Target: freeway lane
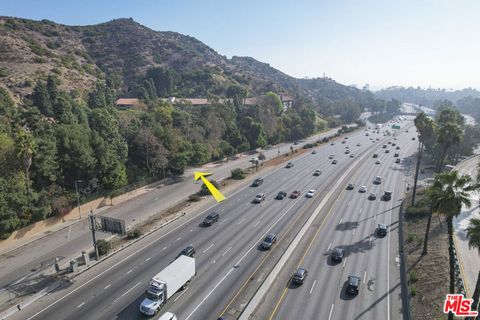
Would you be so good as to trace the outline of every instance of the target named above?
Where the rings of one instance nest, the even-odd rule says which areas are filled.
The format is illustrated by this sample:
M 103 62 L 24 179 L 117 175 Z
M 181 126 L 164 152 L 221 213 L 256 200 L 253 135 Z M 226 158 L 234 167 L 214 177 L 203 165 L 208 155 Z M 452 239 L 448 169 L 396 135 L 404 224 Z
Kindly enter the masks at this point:
M 307 199 L 303 197 L 296 200 L 285 199 L 277 202 L 271 198 L 283 187 L 288 191 L 298 188 L 305 192 L 309 186 L 326 187 L 336 178 L 339 170 L 344 170 L 349 164 L 350 158 L 342 152 L 346 146 L 338 143 L 333 146 L 322 146 L 317 155 L 307 154 L 295 160 L 295 167 L 291 169 L 281 168 L 267 175 L 262 187 L 241 189 L 234 195 L 214 208 L 222 214 L 221 222 L 210 228 L 199 227 L 203 214 L 188 221 L 172 233 L 151 236 L 128 249 L 125 253 L 132 252 L 132 256 L 115 266 L 107 261 L 78 278 L 77 283 L 70 288 L 45 297 L 43 301 L 23 311 L 22 318 L 28 318 L 56 301 L 61 301 L 39 313 L 36 318 L 51 319 L 66 319 L 79 318 L 86 319 L 137 318 L 139 302 L 150 278 L 170 262 L 183 247 L 191 243 L 197 248 L 198 270 L 197 276 L 187 291 L 176 296 L 167 305 L 164 310 L 171 309 L 179 314 L 181 318 L 204 319 L 210 317 L 222 308 L 222 301 L 226 301 L 233 288 L 243 281 L 265 253 L 257 250 L 256 246 L 273 225 L 279 236 L 296 220 L 301 212 L 306 212 L 305 207 L 319 199 Z M 267 200 L 259 205 L 249 203 L 256 192 L 267 192 Z M 365 143 L 360 147 L 354 147 L 354 143 L 363 139 L 363 132 L 348 140 L 352 149 L 363 150 L 371 146 Z M 335 153 L 339 159 L 338 165 L 331 165 L 327 158 L 329 153 Z M 319 167 L 325 172 L 319 177 L 312 177 L 313 171 Z M 112 268 L 90 282 L 84 283 L 108 267 Z M 235 271 L 231 271 L 234 264 L 243 258 L 245 259 Z M 212 292 L 211 296 L 205 298 L 208 292 Z
M 271 315 L 274 319 L 292 319 L 301 314 L 304 319 L 391 319 L 399 319 L 400 298 L 399 273 L 397 266 L 398 209 L 399 201 L 403 196 L 405 181 L 404 176 L 406 168 L 394 163 L 393 150 L 386 155 L 383 149 L 378 149 L 381 165 L 374 165 L 374 159 L 368 159 L 360 170 L 352 177 L 351 182 L 356 183 L 356 190 L 344 190 L 334 204 L 324 226 L 319 232 L 303 258 L 300 253 L 298 262 L 285 268 L 281 280 L 285 279 L 285 284 L 298 263 L 310 271 L 307 280 L 300 288 L 289 284 L 287 289 L 280 284 L 270 289 L 273 291 L 283 291 L 283 296 L 277 298 L 271 306 L 263 305 L 257 316 L 266 318 Z M 403 147 L 399 151 L 401 157 L 409 156 L 415 151 L 415 144 L 410 140 L 414 133 L 400 133 L 397 143 Z M 361 278 L 362 283 L 358 297 L 352 298 L 345 293 L 345 283 L 348 275 L 355 275 Z M 339 264 L 333 263 L 329 257 L 330 250 L 336 246 L 343 247 L 346 251 L 346 258 Z M 394 190 L 392 201 L 368 200 L 367 197 L 370 192 L 376 192 L 378 197 L 387 189 Z M 378 238 L 374 232 L 378 223 L 385 223 L 389 225 L 389 232 L 386 238 Z M 383 177 L 382 185 L 373 185 L 373 180 L 378 175 Z M 358 193 L 359 185 L 365 185 L 368 189 L 367 193 Z M 276 307 L 275 313 L 271 311 Z

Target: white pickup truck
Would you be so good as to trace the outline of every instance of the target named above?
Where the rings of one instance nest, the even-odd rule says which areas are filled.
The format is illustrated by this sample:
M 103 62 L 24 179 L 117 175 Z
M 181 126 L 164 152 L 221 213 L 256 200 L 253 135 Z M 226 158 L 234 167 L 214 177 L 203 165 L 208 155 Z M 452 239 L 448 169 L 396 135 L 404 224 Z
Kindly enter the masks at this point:
M 183 255 L 181 255 L 159 273 L 152 278 L 149 288 L 146 291 L 146 296 L 140 306 L 140 312 L 146 315 L 153 316 L 159 311 L 168 299 L 181 289 L 187 286 L 187 285 L 196 273 L 195 262 L 194 258 Z

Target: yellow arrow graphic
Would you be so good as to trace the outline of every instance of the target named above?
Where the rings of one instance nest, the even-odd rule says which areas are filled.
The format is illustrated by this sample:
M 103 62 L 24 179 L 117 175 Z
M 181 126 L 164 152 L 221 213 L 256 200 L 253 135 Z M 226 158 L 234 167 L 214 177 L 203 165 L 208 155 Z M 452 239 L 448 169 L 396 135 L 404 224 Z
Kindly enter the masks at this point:
M 207 187 L 210 192 L 214 197 L 217 202 L 221 202 L 221 201 L 225 200 L 225 198 L 223 194 L 208 180 L 204 177 L 212 175 L 211 173 L 201 172 L 194 172 L 194 178 L 196 182 L 198 179 L 202 179 L 203 182 Z

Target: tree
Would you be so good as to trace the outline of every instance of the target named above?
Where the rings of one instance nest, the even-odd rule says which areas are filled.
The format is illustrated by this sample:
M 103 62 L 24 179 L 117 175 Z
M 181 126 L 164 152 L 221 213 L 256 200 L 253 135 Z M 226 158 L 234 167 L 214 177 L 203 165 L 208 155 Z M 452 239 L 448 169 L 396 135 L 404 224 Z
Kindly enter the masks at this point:
M 433 190 L 431 197 L 431 202 L 433 210 L 446 217 L 448 230 L 449 252 L 449 263 L 450 285 L 449 291 L 451 294 L 455 293 L 455 259 L 453 233 L 453 218 L 459 215 L 463 206 L 470 207 L 471 205 L 470 195 L 480 188 L 478 184 L 472 182 L 471 176 L 467 175 L 460 176 L 456 170 L 449 172 L 443 172 L 436 175 L 433 185 Z M 449 312 L 449 320 L 453 319 L 453 314 Z
M 468 243 L 470 248 L 477 248 L 480 255 L 480 219 L 476 218 L 472 218 L 468 227 L 467 226 L 467 231 Z M 471 306 L 473 310 L 478 310 L 479 303 L 480 289 L 480 270 L 479 270 L 475 287 L 473 295 L 473 302 Z
M 53 104 L 55 103 L 58 96 L 58 89 L 57 87 L 58 83 L 58 79 L 54 74 L 53 76 L 52 74 L 48 76 L 47 81 L 46 87 L 48 92 L 51 103 Z
M 29 172 L 32 162 L 32 158 L 35 153 L 37 149 L 36 143 L 33 137 L 29 132 L 24 129 L 18 130 L 17 136 L 18 156 L 22 159 L 26 175 L 26 181 L 27 193 L 30 194 L 30 189 Z
M 439 172 L 443 168 L 444 160 L 445 160 L 445 156 L 450 147 L 454 145 L 459 144 L 463 136 L 462 128 L 456 123 L 449 122 L 439 127 L 437 141 L 441 148 L 441 153 L 438 164 L 437 169 Z
M 46 86 L 42 81 L 38 80 L 33 90 L 32 97 L 33 105 L 37 107 L 40 111 L 43 114 L 47 116 L 53 116 L 53 110 L 50 96 L 48 90 Z
M 423 111 L 422 113 L 418 114 L 414 121 L 416 127 L 419 134 L 419 144 L 417 158 L 417 162 L 416 166 L 414 183 L 412 197 L 412 205 L 414 205 L 415 201 L 419 170 L 421 162 L 422 152 L 423 154 L 423 149 L 426 143 L 431 140 L 434 135 L 434 131 L 435 127 L 433 120 L 428 117 Z

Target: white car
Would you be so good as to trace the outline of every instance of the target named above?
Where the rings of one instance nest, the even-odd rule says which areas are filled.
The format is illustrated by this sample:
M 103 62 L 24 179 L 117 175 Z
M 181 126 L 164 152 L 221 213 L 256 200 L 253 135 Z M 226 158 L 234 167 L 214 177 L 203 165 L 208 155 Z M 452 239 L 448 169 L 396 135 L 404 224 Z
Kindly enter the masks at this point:
M 359 192 L 364 193 L 367 191 L 367 187 L 365 186 L 360 186 L 359 191 Z
M 306 193 L 306 197 L 308 198 L 312 198 L 314 195 L 316 191 L 317 190 L 312 189 L 310 190 Z
M 161 316 L 158 320 L 177 320 L 177 319 L 176 315 L 170 312 L 167 312 Z

